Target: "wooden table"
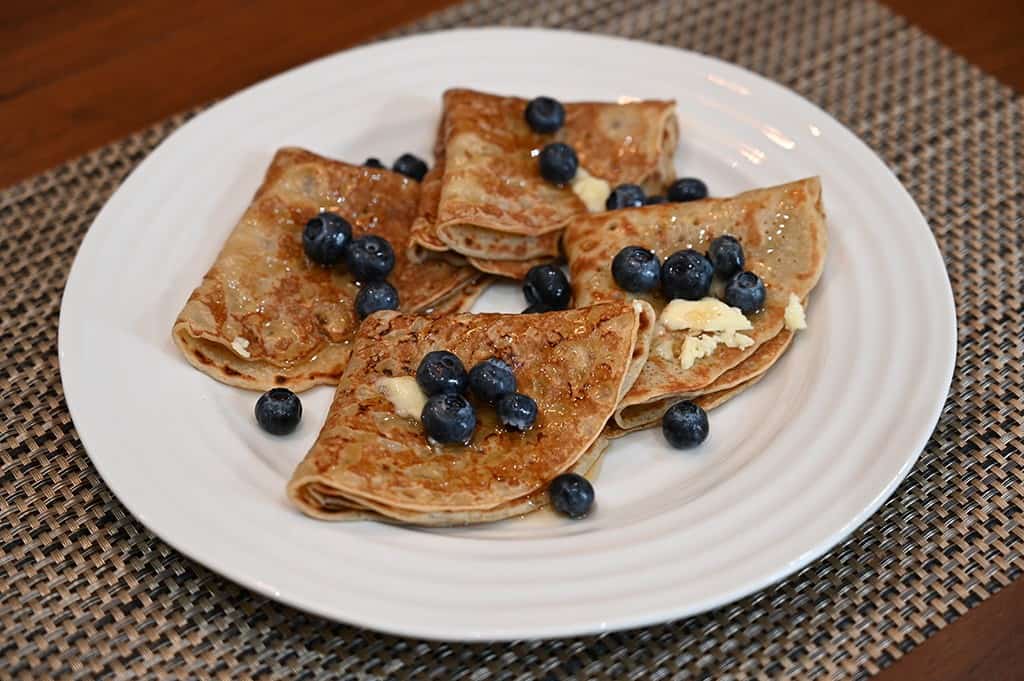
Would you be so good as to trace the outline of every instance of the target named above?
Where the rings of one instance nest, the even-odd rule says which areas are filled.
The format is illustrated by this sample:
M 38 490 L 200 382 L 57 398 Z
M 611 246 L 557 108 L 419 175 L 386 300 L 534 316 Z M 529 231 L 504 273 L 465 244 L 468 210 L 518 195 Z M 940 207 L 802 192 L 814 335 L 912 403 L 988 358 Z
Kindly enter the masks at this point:
M 227 94 L 293 66 L 349 46 L 366 38 L 450 4 L 451 0 L 381 0 L 340 4 L 333 0 L 304 0 L 286 5 L 275 0 L 212 2 L 201 0 L 77 0 L 7 0 L 0 7 L 0 187 L 8 185 L 183 110 Z M 944 629 L 879 676 L 886 681 L 997 681 L 1024 678 L 1024 581 L 1018 581 Z M 887 4 L 987 71 L 1022 92 L 1024 86 L 1024 2 L 1017 0 L 887 0 Z

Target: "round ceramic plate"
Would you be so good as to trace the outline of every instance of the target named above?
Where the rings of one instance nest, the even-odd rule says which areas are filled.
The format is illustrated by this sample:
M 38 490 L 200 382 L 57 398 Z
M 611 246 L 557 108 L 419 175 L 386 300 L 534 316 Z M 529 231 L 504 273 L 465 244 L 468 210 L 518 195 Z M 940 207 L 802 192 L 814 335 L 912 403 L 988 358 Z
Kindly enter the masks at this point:
M 686 616 L 727 603 L 781 579 L 827 551 L 875 511 L 911 468 L 936 422 L 950 382 L 955 354 L 955 319 L 950 285 L 931 233 L 914 203 L 887 167 L 854 135 L 801 97 L 743 69 L 690 52 L 606 37 L 538 30 L 485 29 L 435 33 L 351 50 L 296 69 L 230 97 L 175 132 L 135 170 L 100 213 L 79 251 L 64 297 L 60 323 L 60 361 L 67 400 L 82 441 L 106 483 L 137 518 L 176 549 L 255 592 L 333 619 L 406 635 L 447 639 L 550 637 L 631 627 Z M 820 174 L 832 242 L 822 281 L 809 299 L 809 326 L 762 382 L 711 415 L 712 437 L 696 451 L 671 451 L 656 428 L 612 443 L 596 482 L 598 505 L 590 518 L 576 522 L 543 515 L 478 527 L 430 531 L 370 523 L 328 523 L 310 519 L 292 508 L 283 491 L 291 473 L 315 438 L 333 391 L 322 387 L 304 395 L 305 418 L 297 434 L 283 439 L 265 435 L 253 421 L 255 394 L 219 384 L 188 366 L 170 340 L 170 326 L 246 206 L 276 148 L 292 144 L 356 163 L 371 155 L 390 159 L 408 150 L 429 159 L 443 90 L 456 85 L 525 96 L 551 94 L 563 99 L 676 98 L 681 126 L 677 171 L 704 178 L 716 196 Z M 520 311 L 524 301 L 512 285 L 489 290 L 476 309 Z

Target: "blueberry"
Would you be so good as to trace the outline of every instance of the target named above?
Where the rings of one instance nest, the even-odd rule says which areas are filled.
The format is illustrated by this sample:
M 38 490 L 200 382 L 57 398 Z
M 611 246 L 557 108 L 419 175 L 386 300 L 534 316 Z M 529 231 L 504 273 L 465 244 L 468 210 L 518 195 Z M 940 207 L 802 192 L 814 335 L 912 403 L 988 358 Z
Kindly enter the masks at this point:
M 691 448 L 701 444 L 707 437 L 709 433 L 709 424 L 706 412 L 699 406 L 689 401 L 683 401 L 674 405 L 665 413 L 662 423 L 662 430 L 666 439 L 671 446 L 678 449 Z
M 664 195 L 653 195 L 645 198 L 644 205 L 655 205 L 664 203 L 668 202 Z
M 550 310 L 562 310 L 567 309 L 571 295 L 571 289 L 567 278 L 560 268 L 550 265 L 538 265 L 529 270 L 524 280 L 523 289 L 526 300 L 529 304 L 542 304 Z
M 496 410 L 499 422 L 506 428 L 522 432 L 530 429 L 536 421 L 538 410 L 536 402 L 528 396 L 517 392 L 513 392 L 503 396 L 497 401 Z
M 396 172 L 421 182 L 428 170 L 426 162 L 413 154 L 405 153 L 400 156 L 394 163 L 392 169 Z
M 712 282 L 713 268 L 710 261 L 703 255 L 692 249 L 686 249 L 675 253 L 665 260 L 661 270 L 661 284 L 664 297 L 670 300 L 679 298 L 687 300 L 699 300 L 707 296 Z
M 308 221 L 303 231 L 302 237 L 304 250 L 309 259 L 322 266 L 334 266 L 344 258 L 345 252 L 352 240 L 352 228 L 349 222 L 337 214 L 329 212 L 323 212 Z
M 260 426 L 267 432 L 277 435 L 285 435 L 293 432 L 301 420 L 302 412 L 301 400 L 291 390 L 284 388 L 273 388 L 262 395 L 257 401 L 255 407 L 255 417 Z
M 658 286 L 660 279 L 661 264 L 656 254 L 649 250 L 639 246 L 626 246 L 613 259 L 611 267 L 613 278 L 620 288 L 629 292 L 638 293 L 650 291 Z
M 477 421 L 475 411 L 467 399 L 461 395 L 451 394 L 437 394 L 428 399 L 421 413 L 421 420 L 428 436 L 440 443 L 468 443 L 475 429 Z
M 453 353 L 443 350 L 428 352 L 421 361 L 416 373 L 416 380 L 423 391 L 429 396 L 440 394 L 460 394 L 464 392 L 468 382 L 468 375 L 461 360 Z
M 727 278 L 742 270 L 745 263 L 745 259 L 742 247 L 737 239 L 729 235 L 723 235 L 713 239 L 708 252 L 708 258 L 712 263 L 716 274 Z
M 576 174 L 579 163 L 575 152 L 569 145 L 559 142 L 546 145 L 540 153 L 538 158 L 540 173 L 545 179 L 554 184 L 564 184 L 570 182 Z
M 469 386 L 476 397 L 490 404 L 495 404 L 500 398 L 516 391 L 517 385 L 515 376 L 509 365 L 500 359 L 492 357 L 477 364 L 469 371 Z
M 355 279 L 361 282 L 384 280 L 392 270 L 395 263 L 395 257 L 393 249 L 388 241 L 378 236 L 372 235 L 366 235 L 353 240 L 346 251 L 346 260 L 349 271 Z
M 363 166 L 365 167 L 377 169 L 384 169 L 385 167 L 381 161 L 376 157 L 369 157 L 364 161 Z
M 668 200 L 674 202 L 684 202 L 702 199 L 708 197 L 708 189 L 704 182 L 696 178 L 681 178 L 672 183 L 668 188 L 666 192 Z
M 733 276 L 726 285 L 724 294 L 725 302 L 730 306 L 739 308 L 745 315 L 755 313 L 764 307 L 766 296 L 766 288 L 761 278 L 752 272 L 744 271 Z
M 550 484 L 548 489 L 550 501 L 557 512 L 574 519 L 582 518 L 590 512 L 594 501 L 594 489 L 590 482 L 582 476 L 575 473 L 565 473 L 556 477 Z
M 639 207 L 644 205 L 645 201 L 645 194 L 643 189 L 639 186 L 635 184 L 621 184 L 613 189 L 606 200 L 605 206 L 607 210 L 614 210 L 631 207 Z
M 565 111 L 563 105 L 551 97 L 541 96 L 530 101 L 525 110 L 525 119 L 532 130 L 538 133 L 552 133 L 561 128 L 565 120 Z
M 533 303 L 523 310 L 521 314 L 534 314 L 543 313 L 551 311 L 552 309 L 542 303 Z
M 386 281 L 366 282 L 357 295 L 355 302 L 356 311 L 360 320 L 379 310 L 397 310 L 399 306 L 399 298 L 397 290 Z

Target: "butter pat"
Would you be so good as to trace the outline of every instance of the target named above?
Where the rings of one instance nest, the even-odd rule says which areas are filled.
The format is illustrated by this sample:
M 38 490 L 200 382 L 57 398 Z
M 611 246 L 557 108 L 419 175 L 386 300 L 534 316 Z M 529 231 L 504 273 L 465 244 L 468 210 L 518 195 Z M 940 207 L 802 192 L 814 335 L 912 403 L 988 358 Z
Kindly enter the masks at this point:
M 737 332 L 753 329 L 752 324 L 738 308 L 732 307 L 715 298 L 706 297 L 698 301 L 674 299 L 663 309 L 660 319 L 663 326 L 670 330 L 691 330 L 707 332 Z
M 571 183 L 572 190 L 585 204 L 589 212 L 600 212 L 606 210 L 605 205 L 611 190 L 609 183 L 605 180 L 591 175 L 583 168 L 579 167 Z
M 702 334 L 698 336 L 687 336 L 683 343 L 680 354 L 680 360 L 681 366 L 684 370 L 692 367 L 696 360 L 706 357 L 713 353 L 718 344 L 719 340 L 715 335 L 707 334 Z
M 729 331 L 723 332 L 717 335 L 718 340 L 727 347 L 732 348 L 745 349 L 754 345 L 753 339 L 741 333 Z
M 807 328 L 805 312 L 800 300 L 796 294 L 790 293 L 787 305 L 784 312 L 784 323 L 786 328 L 791 331 L 802 330 Z
M 710 356 L 720 344 L 730 348 L 745 349 L 754 345 L 753 339 L 740 332 L 753 329 L 752 323 L 740 310 L 712 297 L 706 297 L 698 301 L 690 301 L 678 299 L 672 300 L 663 310 L 659 320 L 665 329 L 676 331 L 685 330 L 699 332 L 686 336 L 680 349 L 679 358 L 681 368 L 685 370 L 691 368 L 697 360 Z
M 231 344 L 232 349 L 240 356 L 248 360 L 251 356 L 248 350 L 250 344 L 248 340 L 240 336 L 234 338 Z
M 410 376 L 402 377 L 391 377 L 379 379 L 375 385 L 377 390 L 391 402 L 399 416 L 419 420 L 427 400 L 426 396 L 420 388 L 414 377 Z
M 655 354 L 663 359 L 668 360 L 674 359 L 674 352 L 672 339 L 670 337 L 666 337 L 657 343 L 654 349 Z

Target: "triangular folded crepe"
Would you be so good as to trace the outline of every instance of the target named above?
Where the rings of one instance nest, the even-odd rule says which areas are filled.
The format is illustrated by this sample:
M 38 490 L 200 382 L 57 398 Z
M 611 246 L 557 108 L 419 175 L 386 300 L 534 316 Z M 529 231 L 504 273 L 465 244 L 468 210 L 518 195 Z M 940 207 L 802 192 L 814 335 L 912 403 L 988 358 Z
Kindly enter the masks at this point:
M 742 349 L 719 345 L 711 355 L 698 360 L 685 370 L 677 355 L 687 330 L 668 330 L 658 321 L 647 365 L 615 413 L 615 424 L 621 429 L 629 431 L 656 422 L 673 402 L 731 388 L 763 373 L 784 351 L 790 340 L 781 334 L 784 330 L 784 312 L 792 293 L 804 301 L 820 277 L 826 255 L 827 237 L 819 179 L 811 178 L 776 187 L 749 191 L 732 198 L 659 205 L 581 217 L 567 228 L 564 241 L 577 306 L 638 297 L 617 287 L 610 270 L 612 259 L 624 246 L 637 245 L 654 250 L 662 259 L 688 246 L 704 252 L 715 237 L 728 233 L 741 240 L 747 260 L 746 268 L 757 273 L 768 287 L 765 308 L 749 317 L 754 329 L 742 333 L 753 340 L 752 346 Z M 642 295 L 660 314 L 666 303 L 658 292 Z M 735 367 L 737 372 L 723 384 L 715 381 Z M 755 356 L 763 345 L 766 351 L 748 365 L 743 361 Z M 721 294 L 722 282 L 716 281 L 711 295 Z
M 757 347 L 751 355 L 724 373 L 711 383 L 688 396 L 698 405 L 707 411 L 718 407 L 758 382 L 772 365 L 779 359 L 791 343 L 794 332 L 784 328 L 779 334 Z M 631 432 L 649 427 L 656 423 L 676 399 L 664 399 L 650 402 L 632 407 L 628 416 L 628 428 L 621 427 L 614 419 L 606 429 L 606 437 L 615 438 Z
M 396 265 L 388 280 L 398 289 L 402 310 L 460 311 L 469 307 L 482 288 L 478 271 L 439 260 L 416 264 L 407 259 L 410 227 L 418 204 L 420 184 L 394 172 L 350 165 L 295 148 L 278 150 L 255 197 L 227 240 L 215 262 L 176 320 L 172 337 L 191 364 L 219 381 L 258 391 L 281 385 L 299 391 L 320 383 L 336 383 L 349 357 L 351 341 L 359 324 L 353 304 L 359 287 L 343 266 L 324 268 L 309 261 L 304 253 L 301 234 L 307 221 L 322 210 L 333 210 L 351 222 L 356 236 L 371 233 L 387 238 L 396 252 Z
M 524 120 L 525 99 L 493 95 L 464 89 L 453 89 L 444 93 L 442 120 L 435 149 L 435 165 L 427 176 L 413 238 L 414 257 L 425 258 L 431 253 L 451 252 L 471 259 L 471 263 L 483 271 L 515 277 L 524 275 L 531 265 L 558 257 L 560 232 L 573 217 L 587 211 L 585 203 L 570 187 L 551 184 L 540 176 L 536 155 L 548 142 L 563 141 L 574 147 L 583 171 L 608 182 L 612 188 L 621 183 L 639 183 L 651 192 L 660 192 L 674 177 L 673 156 L 679 136 L 674 101 L 631 101 L 620 103 L 567 103 L 565 125 L 554 134 L 534 133 Z
M 561 472 L 587 469 L 603 448 L 602 429 L 641 368 L 654 319 L 651 307 L 641 303 L 611 303 L 581 309 L 535 315 L 467 314 L 422 318 L 390 312 L 374 314 L 363 323 L 321 434 L 287 485 L 289 497 L 309 516 L 334 520 L 375 517 L 426 525 L 445 525 L 487 521 L 524 513 L 544 504 L 547 484 Z M 409 381 L 426 352 L 440 349 L 452 350 L 468 368 L 489 357 L 500 357 L 514 369 L 519 390 L 536 400 L 540 412 L 535 427 L 524 433 L 506 431 L 497 424 L 493 407 L 476 404 L 478 425 L 469 446 L 431 444 L 417 416 L 403 416 L 385 393 L 386 382 L 396 378 Z

